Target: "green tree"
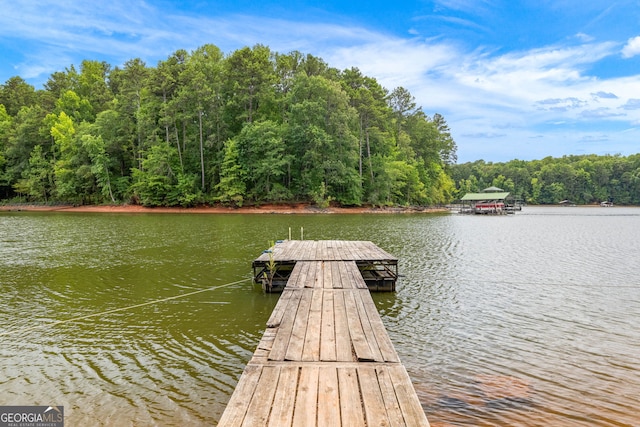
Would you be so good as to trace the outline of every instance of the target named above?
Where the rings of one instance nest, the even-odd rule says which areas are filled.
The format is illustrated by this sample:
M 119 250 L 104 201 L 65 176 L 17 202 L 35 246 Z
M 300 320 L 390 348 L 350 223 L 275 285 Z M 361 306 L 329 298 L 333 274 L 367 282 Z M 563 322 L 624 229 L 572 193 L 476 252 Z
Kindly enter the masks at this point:
M 124 156 L 120 160 L 122 175 L 135 166 L 140 166 L 142 148 L 145 133 L 155 135 L 157 132 L 144 127 L 144 124 L 155 123 L 155 119 L 146 121 L 142 111 L 144 96 L 150 93 L 149 87 L 151 71 L 141 59 L 137 58 L 125 63 L 122 69 L 116 67 L 110 74 L 110 85 L 115 97 L 112 109 L 117 112 L 119 132 L 122 138 L 119 150 Z
M 101 136 L 94 136 L 90 134 L 82 135 L 82 141 L 83 147 L 87 152 L 91 160 L 91 171 L 96 178 L 97 183 L 104 198 L 108 198 L 111 202 L 115 203 L 116 201 L 111 183 L 111 178 L 109 170 L 109 160 L 105 150 L 105 144 Z
M 456 197 L 457 199 L 463 196 L 467 193 L 478 192 L 477 179 L 474 174 L 470 174 L 468 179 L 462 179 L 459 181 L 457 186 L 458 190 Z
M 80 97 L 78 94 L 71 90 L 68 90 L 62 94 L 56 103 L 56 113 L 63 112 L 77 123 L 84 121 L 91 122 L 94 120 L 94 116 L 93 109 L 89 101 Z
M 99 61 L 83 60 L 78 71 L 73 65 L 50 76 L 43 90 L 37 91 L 17 77 L 0 86 L 0 105 L 5 105 L 4 115 L 0 111 L 0 197 L 12 197 L 18 189 L 31 197 L 79 203 L 130 200 L 150 205 L 189 205 L 206 199 L 237 203 L 289 200 L 311 200 L 323 205 L 333 201 L 344 205 L 381 204 L 440 203 L 453 194 L 447 176 L 455 170 L 455 144 L 444 118 L 436 113 L 431 120 L 417 105 L 413 96 L 401 86 L 390 93 L 373 78 L 364 75 L 356 68 L 339 71 L 320 58 L 298 52 L 281 55 L 261 45 L 239 49 L 226 56 L 215 45 L 205 45 L 190 52 L 180 49 L 153 67 L 136 58 L 126 62 L 121 69 Z M 592 189 L 584 194 L 610 194 L 625 201 L 632 200 L 636 174 L 625 159 L 601 160 L 611 177 L 600 183 L 597 167 L 585 171 L 590 177 L 576 175 L 573 184 L 561 181 L 570 192 L 591 184 Z M 489 184 L 501 174 L 516 185 L 521 181 L 496 165 L 479 163 L 471 167 L 480 184 Z M 525 182 L 546 163 L 530 167 L 530 174 L 521 179 Z M 49 162 L 48 189 L 37 185 L 46 183 L 44 162 Z
M 55 72 L 50 75 L 47 81 L 44 85 L 45 90 L 56 100 L 60 98 L 62 94 L 70 90 L 73 91 L 77 86 L 77 74 L 72 66 L 73 71 L 67 70 L 66 72 L 58 71 Z
M 450 129 L 443 116 L 437 113 L 434 115 L 432 120 L 435 126 L 438 131 L 438 135 L 436 141 L 436 150 L 438 153 L 442 162 L 446 165 L 451 165 L 457 163 L 457 146 L 451 134 Z
M 9 140 L 13 126 L 12 118 L 9 116 L 4 105 L 0 103 L 0 200 L 3 193 L 5 198 L 8 196 L 11 183 L 10 178 L 6 170 L 7 162 L 6 155 L 6 151 L 9 144 Z
M 390 116 L 390 110 L 386 102 L 387 92 L 375 79 L 364 76 L 356 67 L 344 71 L 342 78 L 343 84 L 350 98 L 350 105 L 356 109 L 358 116 L 358 140 L 359 162 L 358 169 L 360 178 L 366 188 L 370 191 L 375 187 L 375 173 L 373 165 L 373 155 L 388 156 L 391 150 L 390 138 L 387 129 Z
M 218 194 L 217 200 L 226 203 L 234 204 L 238 206 L 242 206 L 245 196 L 246 191 L 245 178 L 246 173 L 240 164 L 240 154 L 237 141 L 234 139 L 228 139 L 224 145 L 224 158 L 220 174 L 220 181 L 216 187 Z
M 566 200 L 566 190 L 563 183 L 557 182 L 553 182 L 543 187 L 541 191 L 541 202 L 547 204 L 557 204 L 562 200 Z
M 538 177 L 534 177 L 531 181 L 531 185 L 532 189 L 530 198 L 526 201 L 529 203 L 536 204 L 541 202 L 542 185 Z
M 426 197 L 425 186 L 421 181 L 416 166 L 402 160 L 394 160 L 386 163 L 386 181 L 389 188 L 389 202 L 393 204 L 410 205 L 419 203 L 424 201 Z
M 105 62 L 92 61 L 88 60 L 83 60 L 80 69 L 80 73 L 78 76 L 78 85 L 77 92 L 80 97 L 88 102 L 93 113 L 97 114 L 109 108 L 109 105 L 113 99 L 113 95 L 108 85 L 109 74 L 111 66 Z
M 227 58 L 225 74 L 226 78 L 225 93 L 226 104 L 225 111 L 228 116 L 227 123 L 232 132 L 236 133 L 240 131 L 244 123 L 250 123 L 265 116 L 266 112 L 260 110 L 273 101 L 277 79 L 274 64 L 271 60 L 271 51 L 267 46 L 257 45 L 252 48 L 246 47 L 235 51 Z
M 358 142 L 351 130 L 358 114 L 349 104 L 348 96 L 339 84 L 320 76 L 308 77 L 304 74 L 298 74 L 294 85 L 289 95 L 289 105 L 287 141 L 289 153 L 293 155 L 292 168 L 296 174 L 298 194 L 311 198 L 324 188 L 328 197 L 347 205 L 357 205 L 361 203 L 362 189 L 357 171 L 358 157 Z
M 23 172 L 29 168 L 29 161 L 31 154 L 36 145 L 40 145 L 44 153 L 50 152 L 53 140 L 49 132 L 50 128 L 45 125 L 44 121 L 46 113 L 39 105 L 21 108 L 16 117 L 11 120 L 11 129 L 7 129 L 8 137 L 5 141 L 5 148 L 4 155 L 6 163 L 4 182 L 9 186 L 13 186 L 17 181 L 23 177 Z
M 34 87 L 29 84 L 23 79 L 20 77 L 17 76 L 9 78 L 3 85 L 0 85 L 0 104 L 5 105 L 6 113 L 12 116 L 16 116 L 21 108 L 36 105 L 37 101 L 37 96 Z
M 431 171 L 431 186 L 425 186 L 427 195 L 426 196 L 427 204 L 434 205 L 443 205 L 453 200 L 456 196 L 456 192 L 455 183 L 449 175 L 445 172 L 444 168 L 440 166 L 436 166 Z
M 157 122 L 164 130 L 164 137 L 167 144 L 175 144 L 176 151 L 178 156 L 180 170 L 184 170 L 181 142 L 181 130 L 182 132 L 182 137 L 186 138 L 183 119 L 180 102 L 176 101 L 180 87 L 180 77 L 185 68 L 188 57 L 187 51 L 180 49 L 172 54 L 167 60 L 160 62 L 154 71 L 153 80 L 153 93 L 156 97 L 156 100 L 151 99 L 147 100 L 149 110 L 149 117 L 150 125 L 154 127 L 157 116 Z M 151 139 L 147 134 L 147 139 L 150 145 L 156 142 L 155 134 Z
M 407 117 L 411 116 L 416 110 L 415 98 L 411 95 L 409 91 L 402 87 L 396 87 L 390 94 L 388 98 L 388 102 L 393 112 L 395 125 L 395 131 L 396 143 L 397 145 Z
M 175 194 L 178 181 L 178 176 L 180 168 L 178 154 L 176 148 L 165 144 L 158 144 L 151 147 L 142 160 L 142 168 L 133 170 L 133 190 L 135 196 L 143 206 L 173 206 L 178 204 L 178 198 Z
M 80 182 L 78 172 L 79 163 L 78 159 L 79 155 L 79 148 L 75 138 L 76 129 L 72 119 L 63 111 L 56 116 L 52 117 L 53 123 L 50 131 L 55 143 L 56 153 L 56 160 L 54 166 L 54 176 L 56 192 L 57 196 L 63 200 L 77 200 L 79 193 Z
M 135 136 L 131 134 L 131 122 L 126 119 L 122 119 L 122 113 L 115 110 L 107 110 L 98 114 L 95 121 L 88 129 L 88 134 L 101 140 L 98 145 L 98 152 L 104 151 L 104 159 L 100 159 L 107 169 L 103 172 L 109 174 L 110 199 L 125 200 L 129 197 L 129 190 L 131 169 L 134 165 L 134 159 L 133 155 Z M 91 148 L 85 145 L 85 149 L 91 157 L 92 153 Z M 94 167 L 96 159 L 92 156 L 91 161 L 92 167 Z
M 23 178 L 18 181 L 15 186 L 18 193 L 28 195 L 34 200 L 47 202 L 51 194 L 53 185 L 53 170 L 51 162 L 46 159 L 41 146 L 38 145 L 34 147 L 29 160 L 29 167 L 23 171 Z
M 183 127 L 183 151 L 185 162 L 185 169 L 192 173 L 199 173 L 201 190 L 206 191 L 206 177 L 211 175 L 207 170 L 207 165 L 211 163 L 205 162 L 205 150 L 212 148 L 214 153 L 221 149 L 224 126 L 222 112 L 223 55 L 219 48 L 213 45 L 205 45 L 192 53 L 188 58 L 184 69 L 180 76 L 181 86 L 172 102 L 180 112 L 179 118 Z
M 247 123 L 236 138 L 239 152 L 239 161 L 242 167 L 243 175 L 247 181 L 247 195 L 254 200 L 262 201 L 288 199 L 289 195 L 283 184 L 282 179 L 286 174 L 290 160 L 285 154 L 285 144 L 283 139 L 281 127 L 271 120 Z

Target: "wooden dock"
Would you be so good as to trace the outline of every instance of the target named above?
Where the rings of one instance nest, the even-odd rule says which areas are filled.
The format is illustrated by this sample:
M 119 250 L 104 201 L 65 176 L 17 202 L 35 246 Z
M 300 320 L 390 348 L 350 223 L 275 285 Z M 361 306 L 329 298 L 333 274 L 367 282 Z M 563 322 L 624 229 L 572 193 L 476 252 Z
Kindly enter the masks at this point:
M 295 265 L 301 261 L 353 261 L 370 291 L 395 291 L 395 286 L 398 274 L 397 269 L 397 259 L 371 242 L 367 241 L 309 241 L 287 240 L 277 242 L 273 247 L 267 250 L 252 263 L 255 282 L 262 283 L 264 291 L 271 292 L 277 292 L 282 290 L 289 281 Z M 312 278 L 314 280 L 324 280 L 324 276 Z M 330 273 L 322 273 L 328 275 L 329 279 L 334 276 Z M 341 276 L 336 272 L 335 277 L 339 280 Z M 339 286 L 333 283 L 334 288 Z
M 369 242 L 306 241 L 302 243 L 283 242 L 275 245 L 273 252 L 264 254 L 254 262 L 254 267 L 275 258 L 283 262 L 294 262 L 282 294 L 267 323 L 265 332 L 252 358 L 246 367 L 219 423 L 223 427 L 242 426 L 430 426 L 405 368 L 401 363 L 379 315 L 357 261 L 375 262 L 396 259 Z M 357 251 L 357 247 L 369 249 L 368 255 Z

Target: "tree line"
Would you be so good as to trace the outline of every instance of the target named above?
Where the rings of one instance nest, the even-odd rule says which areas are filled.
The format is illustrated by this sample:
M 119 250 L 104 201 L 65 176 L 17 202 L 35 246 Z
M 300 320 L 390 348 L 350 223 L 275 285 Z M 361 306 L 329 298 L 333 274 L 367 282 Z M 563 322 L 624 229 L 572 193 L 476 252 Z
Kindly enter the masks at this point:
M 445 120 L 440 114 L 426 115 L 406 88 L 398 87 L 390 91 L 355 68 L 340 70 L 331 67 L 320 58 L 298 52 L 279 54 L 262 45 L 242 48 L 226 55 L 210 43 L 190 52 L 179 50 L 150 67 L 137 57 L 116 68 L 104 62 L 86 60 L 50 75 L 43 88 L 37 90 L 18 75 L 0 85 L 0 198 L 45 203 L 134 203 L 150 206 L 187 206 L 210 203 L 240 205 L 252 203 L 310 201 L 323 206 L 333 202 L 345 205 L 430 205 L 446 203 L 455 195 L 455 185 L 449 170 L 456 161 L 456 145 Z
M 608 201 L 624 205 L 640 205 L 640 153 L 625 157 L 618 155 L 575 155 L 558 158 L 547 157 L 541 160 L 528 161 L 514 160 L 504 163 L 492 163 L 481 160 L 468 163 L 453 165 L 451 169 L 451 176 L 455 180 L 459 197 L 468 192 L 477 192 L 492 185 L 510 192 L 530 204 L 556 204 L 565 200 L 578 204 L 590 204 Z

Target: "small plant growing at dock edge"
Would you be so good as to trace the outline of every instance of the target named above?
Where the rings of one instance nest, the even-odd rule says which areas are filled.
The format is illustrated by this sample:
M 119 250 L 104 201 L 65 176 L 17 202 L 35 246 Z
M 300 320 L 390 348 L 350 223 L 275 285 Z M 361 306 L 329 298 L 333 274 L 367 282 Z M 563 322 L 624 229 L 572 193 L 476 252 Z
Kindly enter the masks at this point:
M 263 273 L 263 278 L 269 290 L 272 288 L 272 283 L 276 268 L 276 263 L 274 258 L 273 251 L 275 244 L 272 240 L 269 244 L 270 248 L 268 252 L 269 258 L 267 265 L 268 273 L 266 272 Z

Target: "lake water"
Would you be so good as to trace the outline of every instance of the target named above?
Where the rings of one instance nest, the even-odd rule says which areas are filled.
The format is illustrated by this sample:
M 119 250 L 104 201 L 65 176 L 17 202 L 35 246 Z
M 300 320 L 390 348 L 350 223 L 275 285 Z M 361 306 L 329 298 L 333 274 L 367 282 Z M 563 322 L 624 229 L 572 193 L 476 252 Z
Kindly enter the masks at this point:
M 279 295 L 266 295 L 251 280 L 251 262 L 272 240 L 299 236 L 303 226 L 305 239 L 370 240 L 399 258 L 400 279 L 397 292 L 373 295 L 391 338 L 414 383 L 431 424 L 435 426 L 640 426 L 640 208 L 553 208 L 527 207 L 515 215 L 495 217 L 450 214 L 368 215 L 271 215 L 0 213 L 0 405 L 65 405 L 66 425 L 137 425 L 180 426 L 215 425 L 259 339 Z

